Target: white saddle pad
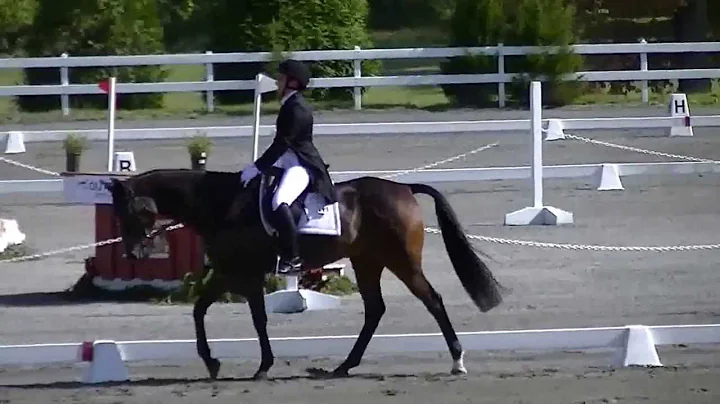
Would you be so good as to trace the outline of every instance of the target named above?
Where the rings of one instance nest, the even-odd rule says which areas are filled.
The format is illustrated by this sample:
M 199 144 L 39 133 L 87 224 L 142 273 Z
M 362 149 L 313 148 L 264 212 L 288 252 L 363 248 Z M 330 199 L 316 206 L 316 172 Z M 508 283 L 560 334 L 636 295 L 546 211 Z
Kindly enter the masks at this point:
M 332 204 L 325 204 L 322 196 L 317 193 L 309 193 L 305 199 L 303 209 L 304 213 L 300 219 L 297 228 L 299 234 L 337 236 L 341 236 L 341 223 L 339 201 Z M 264 209 L 261 209 L 261 219 L 266 231 L 270 234 L 275 234 L 276 230 L 268 222 L 264 214 Z M 266 194 L 265 177 L 262 177 L 260 189 L 260 206 L 264 206 L 264 198 L 270 195 Z

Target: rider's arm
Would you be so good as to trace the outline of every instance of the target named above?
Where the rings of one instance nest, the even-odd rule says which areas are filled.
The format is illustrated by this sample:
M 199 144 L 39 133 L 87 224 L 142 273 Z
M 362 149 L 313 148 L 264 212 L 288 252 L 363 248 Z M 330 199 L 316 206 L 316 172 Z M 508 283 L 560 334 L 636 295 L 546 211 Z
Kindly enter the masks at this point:
M 308 120 L 308 112 L 296 104 L 282 113 L 278 118 L 276 133 L 273 142 L 259 158 L 255 162 L 256 167 L 261 171 L 266 169 L 273 165 L 282 154 L 288 149 L 288 145 L 296 140 L 303 133 L 305 125 Z

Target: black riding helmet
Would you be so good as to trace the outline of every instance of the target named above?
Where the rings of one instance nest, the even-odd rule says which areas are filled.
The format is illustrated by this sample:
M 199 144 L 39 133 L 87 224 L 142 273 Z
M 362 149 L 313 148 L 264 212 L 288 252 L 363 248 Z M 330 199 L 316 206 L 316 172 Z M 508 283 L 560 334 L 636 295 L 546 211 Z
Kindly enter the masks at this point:
M 289 59 L 280 63 L 278 71 L 288 77 L 296 80 L 299 86 L 298 90 L 304 90 L 308 85 L 311 78 L 311 73 L 309 69 L 306 65 L 299 61 L 291 59 Z

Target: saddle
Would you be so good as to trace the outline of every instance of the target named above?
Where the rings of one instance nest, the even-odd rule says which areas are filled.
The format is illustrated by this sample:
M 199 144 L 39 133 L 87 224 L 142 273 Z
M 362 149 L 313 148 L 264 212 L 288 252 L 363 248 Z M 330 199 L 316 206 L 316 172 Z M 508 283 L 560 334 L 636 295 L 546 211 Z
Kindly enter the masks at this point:
M 341 236 L 341 226 L 339 202 L 327 204 L 322 196 L 307 189 L 291 204 L 290 209 L 297 227 L 298 234 Z M 272 203 L 273 195 L 277 190 L 283 170 L 277 167 L 272 167 L 265 172 L 260 174 L 261 178 L 259 194 L 260 217 L 266 231 L 270 236 L 275 236 L 277 232 L 269 219 L 272 215 Z

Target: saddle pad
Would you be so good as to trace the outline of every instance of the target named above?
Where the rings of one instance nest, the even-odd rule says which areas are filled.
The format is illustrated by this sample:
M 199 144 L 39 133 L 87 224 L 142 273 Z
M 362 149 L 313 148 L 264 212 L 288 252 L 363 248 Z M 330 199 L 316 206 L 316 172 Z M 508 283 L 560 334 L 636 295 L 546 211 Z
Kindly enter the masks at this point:
M 341 224 L 339 203 L 325 204 L 322 196 L 316 193 L 309 193 L 306 198 L 303 208 L 305 214 L 301 216 L 298 225 L 298 233 L 307 234 L 336 236 L 341 236 Z
M 341 236 L 341 224 L 339 203 L 337 202 L 328 205 L 324 204 L 324 199 L 318 193 L 309 193 L 306 197 L 303 206 L 303 214 L 300 218 L 297 224 L 297 230 L 299 234 L 318 235 L 337 236 Z M 261 220 L 266 231 L 272 235 L 277 232 L 268 221 L 265 215 L 265 198 L 273 194 L 268 192 L 264 175 L 261 180 L 259 196 L 259 203 Z

